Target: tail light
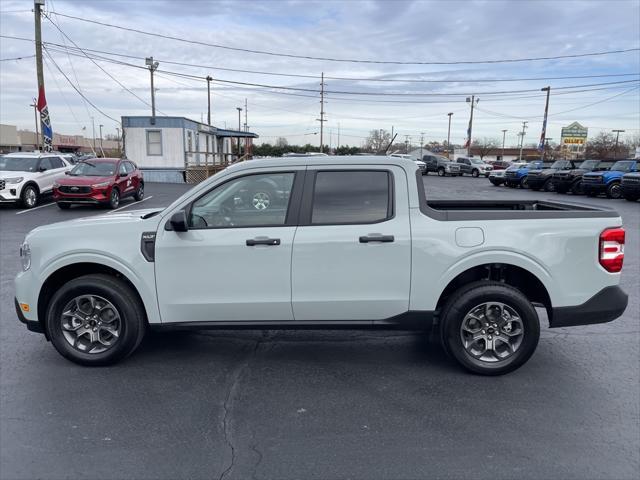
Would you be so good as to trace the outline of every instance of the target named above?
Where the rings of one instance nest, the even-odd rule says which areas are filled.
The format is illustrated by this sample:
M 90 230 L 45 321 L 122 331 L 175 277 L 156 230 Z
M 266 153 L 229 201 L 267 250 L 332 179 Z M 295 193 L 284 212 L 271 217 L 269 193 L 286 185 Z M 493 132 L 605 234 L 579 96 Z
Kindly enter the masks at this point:
M 599 262 L 606 271 L 613 273 L 620 272 L 622 269 L 624 257 L 625 231 L 621 226 L 616 228 L 608 228 L 601 233 L 599 239 Z

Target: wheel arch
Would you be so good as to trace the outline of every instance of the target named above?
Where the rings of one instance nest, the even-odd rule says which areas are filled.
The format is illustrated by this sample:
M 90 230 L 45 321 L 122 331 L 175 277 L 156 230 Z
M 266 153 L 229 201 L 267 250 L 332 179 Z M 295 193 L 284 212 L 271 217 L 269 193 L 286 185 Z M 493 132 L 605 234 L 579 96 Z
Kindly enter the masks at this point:
M 30 186 L 34 187 L 36 189 L 36 193 L 40 196 L 41 190 L 39 186 L 35 180 L 27 180 L 22 186 L 20 190 L 20 194 L 21 196 L 23 191 L 24 193 L 24 189 Z
M 49 274 L 43 283 L 38 294 L 37 307 L 37 318 L 47 336 L 45 323 L 46 313 L 51 299 L 60 286 L 69 281 L 80 276 L 91 274 L 104 274 L 112 276 L 119 279 L 129 286 L 139 300 L 145 315 L 145 323 L 149 323 L 148 309 L 137 287 L 127 276 L 117 269 L 102 263 L 83 261 L 84 262 L 71 263 L 60 267 Z
M 439 297 L 436 306 L 436 311 L 441 311 L 447 300 L 460 288 L 467 284 L 483 280 L 490 281 L 497 281 L 513 287 L 522 292 L 533 304 L 543 306 L 546 310 L 550 321 L 552 317 L 552 302 L 549 292 L 549 286 L 542 281 L 537 274 L 532 273 L 530 269 L 507 262 L 484 263 L 469 267 L 458 273 L 449 281 Z

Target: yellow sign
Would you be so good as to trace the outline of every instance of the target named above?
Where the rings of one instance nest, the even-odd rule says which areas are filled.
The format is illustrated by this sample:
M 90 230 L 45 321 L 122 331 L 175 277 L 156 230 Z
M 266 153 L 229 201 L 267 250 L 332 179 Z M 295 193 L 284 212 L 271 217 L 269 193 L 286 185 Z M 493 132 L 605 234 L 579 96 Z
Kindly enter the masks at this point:
M 562 144 L 566 144 L 583 145 L 585 142 L 585 138 L 569 137 L 566 137 L 562 138 Z

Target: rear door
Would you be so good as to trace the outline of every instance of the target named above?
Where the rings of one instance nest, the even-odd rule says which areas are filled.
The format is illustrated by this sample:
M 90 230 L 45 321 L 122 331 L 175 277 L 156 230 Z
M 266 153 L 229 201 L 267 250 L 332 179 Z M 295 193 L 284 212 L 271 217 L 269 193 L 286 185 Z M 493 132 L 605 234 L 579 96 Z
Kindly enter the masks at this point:
M 386 319 L 407 311 L 410 287 L 410 232 L 408 211 L 407 178 L 403 169 L 395 166 L 376 168 L 357 166 L 338 169 L 328 166 L 307 170 L 299 225 L 295 238 L 292 257 L 292 298 L 295 321 L 369 321 Z
M 39 174 L 36 180 L 40 192 L 50 192 L 54 183 L 57 169 L 54 168 L 51 157 L 44 157 L 40 159 L 38 167 Z

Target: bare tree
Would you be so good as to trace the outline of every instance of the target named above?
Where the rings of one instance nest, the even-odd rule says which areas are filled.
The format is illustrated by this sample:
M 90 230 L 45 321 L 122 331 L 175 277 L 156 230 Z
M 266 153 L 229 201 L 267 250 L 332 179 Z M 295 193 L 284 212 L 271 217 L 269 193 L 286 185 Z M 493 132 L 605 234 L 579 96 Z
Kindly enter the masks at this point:
M 614 156 L 615 145 L 615 134 L 602 131 L 586 143 L 585 158 L 606 159 Z
M 276 146 L 280 147 L 284 147 L 288 146 L 288 142 L 286 138 L 284 137 L 278 137 L 276 141 Z
M 483 138 L 482 141 L 475 139 L 472 143 L 472 148 L 475 148 L 477 150 L 481 160 L 487 155 L 489 154 L 498 147 L 498 141 L 495 139 L 491 139 Z
M 377 130 L 371 130 L 365 142 L 365 149 L 371 152 L 377 153 L 385 150 L 389 144 L 391 140 L 391 134 L 387 131 L 383 129 Z

